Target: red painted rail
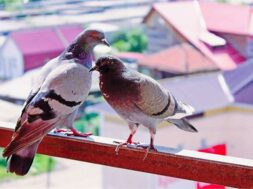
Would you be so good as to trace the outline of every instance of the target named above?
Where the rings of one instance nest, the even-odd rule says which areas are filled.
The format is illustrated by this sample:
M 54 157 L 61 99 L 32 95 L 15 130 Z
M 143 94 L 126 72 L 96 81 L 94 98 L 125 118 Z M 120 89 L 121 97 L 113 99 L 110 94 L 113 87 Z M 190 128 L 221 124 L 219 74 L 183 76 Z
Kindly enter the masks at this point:
M 60 135 L 50 134 L 41 142 L 38 152 L 42 154 L 88 162 L 121 168 L 157 174 L 192 180 L 223 185 L 239 188 L 253 188 L 253 160 L 210 154 L 199 152 L 184 150 L 180 150 L 164 147 L 157 147 L 159 152 L 150 152 L 146 160 L 143 160 L 145 150 L 134 148 L 121 148 L 118 155 L 115 154 L 115 144 L 113 144 L 113 139 L 93 136 L 86 139 L 74 137 L 67 137 Z M 7 145 L 11 137 L 13 130 L 9 128 L 0 126 L 0 146 L 3 147 Z

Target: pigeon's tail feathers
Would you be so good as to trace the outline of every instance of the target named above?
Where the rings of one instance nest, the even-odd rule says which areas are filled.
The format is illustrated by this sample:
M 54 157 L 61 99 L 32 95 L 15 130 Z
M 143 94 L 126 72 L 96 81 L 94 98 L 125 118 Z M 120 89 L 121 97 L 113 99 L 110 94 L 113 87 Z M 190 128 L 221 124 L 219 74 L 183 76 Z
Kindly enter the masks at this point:
M 44 136 L 55 127 L 55 122 L 56 124 L 57 119 L 46 120 L 46 121 L 40 119 L 34 121 L 30 123 L 28 121 L 24 121 L 21 125 L 13 135 L 11 141 L 5 148 L 3 151 L 3 157 L 8 157 L 12 155 L 13 154 L 15 154 L 23 149 L 25 149 L 30 146 L 36 143 L 41 141 Z
M 185 131 L 190 132 L 198 132 L 198 130 L 191 124 L 190 124 L 186 118 L 178 119 L 168 119 L 170 118 L 166 119 L 168 122 L 172 123 L 178 127 L 179 128 Z
M 184 103 L 178 100 L 176 102 L 175 111 L 174 115 L 173 115 L 168 118 L 176 119 L 180 119 L 193 114 L 195 110 L 191 105 Z
M 17 175 L 23 176 L 27 174 L 31 166 L 36 152 L 39 144 L 39 142 L 37 142 L 33 144 L 32 145 L 20 150 L 14 154 L 10 155 L 7 159 L 7 171 L 13 173 L 14 173 Z
M 176 113 L 182 113 L 185 115 L 183 116 L 188 116 L 193 114 L 195 110 L 191 105 L 185 103 L 178 100 L 177 99 L 176 106 Z
M 195 110 L 192 106 L 188 104 L 182 103 L 182 105 L 186 113 L 186 115 L 192 115 L 193 114 Z

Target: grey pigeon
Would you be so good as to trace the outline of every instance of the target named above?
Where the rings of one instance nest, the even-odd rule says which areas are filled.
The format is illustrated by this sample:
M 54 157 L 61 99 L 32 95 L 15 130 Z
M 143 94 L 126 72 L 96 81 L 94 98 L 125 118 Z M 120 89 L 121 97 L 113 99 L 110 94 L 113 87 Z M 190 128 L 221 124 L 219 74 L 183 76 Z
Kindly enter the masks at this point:
M 147 76 L 133 70 L 128 69 L 119 59 L 110 56 L 106 56 L 98 59 L 95 66 L 90 71 L 97 70 L 100 74 L 99 78 L 100 80 L 100 89 L 105 99 L 115 110 L 121 117 L 127 121 L 131 132 L 126 142 L 119 145 L 119 146 L 132 143 L 132 138 L 140 124 L 148 128 L 151 136 L 148 150 L 152 149 L 156 150 L 154 146 L 154 138 L 156 131 L 156 127 L 160 122 L 165 121 L 171 122 L 179 128 L 186 131 L 193 132 L 197 132 L 197 129 L 192 126 L 184 117 L 193 113 L 194 109 L 190 106 L 176 99 L 170 92 L 165 89 L 155 80 Z M 117 153 L 119 148 L 115 148 Z
M 94 30 L 86 30 L 79 34 L 76 38 L 65 50 L 61 55 L 50 61 L 43 67 L 25 104 L 20 117 L 18 121 L 11 141 L 3 151 L 3 156 L 7 158 L 7 171 L 16 173 L 18 175 L 25 175 L 29 170 L 32 163 L 39 144 L 45 135 L 53 129 L 64 126 L 70 129 L 75 135 L 82 136 L 88 136 L 88 134 L 83 134 L 76 131 L 72 126 L 77 111 L 79 107 L 86 99 L 90 90 L 91 84 L 91 74 L 88 72 L 92 65 L 92 49 L 98 44 L 103 44 L 108 45 L 102 32 Z

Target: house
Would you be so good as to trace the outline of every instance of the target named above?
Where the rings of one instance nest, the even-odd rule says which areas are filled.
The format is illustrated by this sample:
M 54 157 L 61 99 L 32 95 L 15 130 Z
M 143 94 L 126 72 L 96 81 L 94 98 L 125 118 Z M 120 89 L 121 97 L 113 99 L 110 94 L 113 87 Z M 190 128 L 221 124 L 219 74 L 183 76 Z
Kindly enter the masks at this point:
M 237 69 L 225 72 L 223 73 L 226 82 L 230 90 L 234 97 L 235 101 L 235 102 L 249 105 L 253 105 L 253 63 L 251 62 L 246 62 L 238 67 Z
M 191 117 L 190 122 L 200 131 L 197 133 L 191 133 L 182 131 L 166 122 L 159 124 L 155 138 L 155 144 L 165 146 L 181 149 L 186 149 L 195 150 L 204 149 L 222 144 L 226 146 L 226 155 L 252 159 L 253 151 L 248 149 L 248 146 L 252 144 L 253 140 L 252 136 L 253 106 L 242 106 L 241 104 L 235 103 L 233 98 L 225 81 L 221 73 L 217 73 L 195 74 L 195 75 L 176 77 L 172 79 L 166 79 L 159 81 L 165 88 L 170 89 L 175 96 L 183 101 L 193 105 L 196 110 L 196 114 Z M 155 188 L 196 188 L 197 183 L 189 181 L 149 174 L 118 169 L 114 169 L 103 166 L 102 171 L 105 188 L 147 188 L 151 185 Z M 125 141 L 130 132 L 126 122 L 120 118 L 114 110 L 107 104 L 107 103 L 103 103 L 90 107 L 90 111 L 100 112 L 101 118 L 101 136 L 110 137 L 119 140 Z M 144 127 L 139 127 L 133 140 L 137 142 L 149 143 L 149 131 Z M 114 175 L 117 175 L 117 179 L 129 183 L 127 186 L 119 186 L 119 182 L 113 182 Z
M 4 79 L 9 79 L 17 77 L 23 75 L 23 73 L 41 66 L 49 60 L 59 55 L 64 49 L 83 29 L 80 25 L 73 26 L 69 26 L 50 28 L 46 28 L 36 29 L 30 30 L 18 31 L 11 33 L 5 42 L 1 50 L 1 55 L 0 66 L 2 71 L 0 73 L 0 77 Z
M 252 47 L 252 25 L 253 21 L 252 17 L 253 9 L 247 6 L 233 5 L 202 1 L 179 1 L 175 2 L 156 3 L 144 19 L 149 40 L 148 49 L 148 53 L 154 53 L 173 46 L 184 43 L 188 43 L 192 46 L 216 66 L 219 70 L 230 70 L 235 68 L 253 55 Z
M 4 71 L 3 67 L 1 66 L 4 64 L 1 64 L 3 58 L 1 57 L 3 56 L 2 53 L 2 49 L 7 39 L 7 37 L 3 35 L 0 36 L 0 81 L 4 79 L 1 77 L 1 76 L 5 74 L 3 73 Z
M 196 49 L 190 45 L 186 43 L 181 43 L 183 44 L 178 44 L 166 49 L 162 50 L 159 52 L 151 54 L 143 55 L 143 58 L 139 59 L 138 62 L 139 69 L 142 73 L 146 73 L 156 79 L 160 79 L 164 78 L 177 76 L 182 75 L 202 72 L 215 71 L 219 70 L 217 66 L 210 61 L 209 59 Z
M 139 60 L 145 57 L 145 55 L 141 53 L 137 52 L 119 52 L 114 55 L 116 56 L 122 60 L 123 61 L 127 63 L 135 63 L 139 62 Z

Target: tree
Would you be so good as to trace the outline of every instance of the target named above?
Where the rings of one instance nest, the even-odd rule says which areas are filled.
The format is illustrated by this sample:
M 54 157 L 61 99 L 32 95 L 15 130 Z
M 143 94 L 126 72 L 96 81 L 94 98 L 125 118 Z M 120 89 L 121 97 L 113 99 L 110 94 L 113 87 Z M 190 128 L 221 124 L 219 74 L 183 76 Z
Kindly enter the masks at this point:
M 113 38 L 112 45 L 113 47 L 120 51 L 139 52 L 143 52 L 147 47 L 147 37 L 141 29 L 134 29 L 129 31 L 121 31 L 116 33 Z
M 20 9 L 21 6 L 23 2 L 23 0 L 0 0 L 0 4 L 5 6 L 5 9 L 9 10 L 13 10 Z

